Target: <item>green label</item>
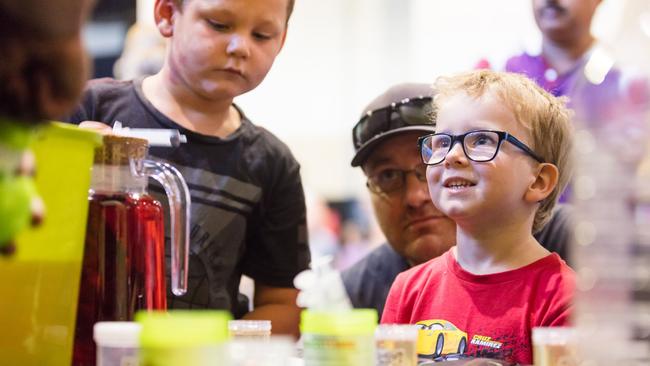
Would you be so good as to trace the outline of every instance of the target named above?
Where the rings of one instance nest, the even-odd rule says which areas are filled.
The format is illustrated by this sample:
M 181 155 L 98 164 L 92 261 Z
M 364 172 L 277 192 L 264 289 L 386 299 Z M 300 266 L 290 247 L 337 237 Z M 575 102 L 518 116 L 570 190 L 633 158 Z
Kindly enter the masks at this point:
M 372 336 L 328 336 L 309 334 L 303 334 L 304 360 L 306 366 L 347 366 L 374 365 L 374 345 Z

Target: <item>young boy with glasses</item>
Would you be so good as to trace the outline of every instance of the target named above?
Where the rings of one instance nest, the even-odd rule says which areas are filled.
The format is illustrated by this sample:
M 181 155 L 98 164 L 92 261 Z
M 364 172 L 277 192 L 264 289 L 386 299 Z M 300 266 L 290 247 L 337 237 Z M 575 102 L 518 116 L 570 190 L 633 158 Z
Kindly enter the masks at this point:
M 539 326 L 563 326 L 568 324 L 574 287 L 574 273 L 555 253 L 551 253 L 539 244 L 532 234 L 549 219 L 558 196 L 569 179 L 571 135 L 569 113 L 563 102 L 544 91 L 533 82 L 520 75 L 487 71 L 477 71 L 440 79 L 435 86 L 438 93 L 435 101 L 437 133 L 421 137 L 420 142 L 421 159 L 427 166 L 427 179 L 432 200 L 437 207 L 456 222 L 456 246 L 441 256 L 399 275 L 390 290 L 381 323 L 417 323 L 421 329 L 417 351 L 421 356 L 440 360 L 457 354 L 504 359 L 509 362 L 532 364 L 531 328 Z
M 356 153 L 352 161 L 352 166 L 360 166 L 367 178 L 367 185 L 376 219 L 386 239 L 386 243 L 375 249 L 353 266 L 342 273 L 343 281 L 354 308 L 375 308 L 381 316 L 391 284 L 399 273 L 441 255 L 456 243 L 456 224 L 434 206 L 429 195 L 425 174 L 426 166 L 422 162 L 417 145 L 418 137 L 435 131 L 432 112 L 432 85 L 419 83 L 403 83 L 392 86 L 372 100 L 363 110 L 360 119 L 353 128 L 352 139 Z M 564 207 L 554 211 L 553 219 L 535 236 L 548 250 L 564 254 L 570 240 L 569 215 Z
M 182 173 L 189 186 L 192 200 L 188 292 L 182 298 L 168 294 L 168 306 L 172 308 L 229 310 L 237 318 L 273 320 L 273 333 L 298 335 L 300 309 L 296 304 L 297 291 L 293 286 L 293 278 L 309 266 L 309 249 L 307 244 L 305 205 L 299 165 L 286 145 L 267 130 L 252 123 L 233 102 L 234 98 L 255 88 L 263 81 L 284 44 L 294 0 L 156 0 L 153 11 L 158 31 L 169 40 L 162 70 L 152 76 L 126 81 L 104 79 L 92 81 L 85 92 L 80 110 L 70 119 L 74 122 L 95 121 L 112 124 L 117 121 L 131 128 L 178 129 L 187 137 L 187 142 L 175 148 L 151 147 L 151 154 L 172 164 Z M 238 290 L 242 273 L 255 281 L 253 310 L 249 311 L 248 301 Z M 98 126 L 92 122 L 87 122 L 85 126 Z

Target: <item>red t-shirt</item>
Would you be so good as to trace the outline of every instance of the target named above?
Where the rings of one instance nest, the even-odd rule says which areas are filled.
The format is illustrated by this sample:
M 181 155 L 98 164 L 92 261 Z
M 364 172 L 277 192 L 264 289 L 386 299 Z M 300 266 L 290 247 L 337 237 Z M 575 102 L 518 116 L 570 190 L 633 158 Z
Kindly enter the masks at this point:
M 418 354 L 422 357 L 438 359 L 460 354 L 476 357 L 495 358 L 532 365 L 531 328 L 539 326 L 563 326 L 568 325 L 575 286 L 575 274 L 558 255 L 554 253 L 519 269 L 487 275 L 475 275 L 464 270 L 458 263 L 450 250 L 441 256 L 402 273 L 395 280 L 388 295 L 381 323 L 394 323 L 419 324 Z

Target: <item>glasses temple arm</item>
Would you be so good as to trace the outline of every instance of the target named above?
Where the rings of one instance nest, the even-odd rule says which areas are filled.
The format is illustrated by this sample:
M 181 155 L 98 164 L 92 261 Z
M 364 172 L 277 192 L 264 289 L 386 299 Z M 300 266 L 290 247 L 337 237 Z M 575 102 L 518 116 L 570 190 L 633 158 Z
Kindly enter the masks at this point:
M 540 163 L 544 163 L 545 161 L 537 154 L 530 148 L 525 144 L 519 140 L 515 137 L 507 133 L 506 134 L 505 139 L 507 140 L 528 154 Z

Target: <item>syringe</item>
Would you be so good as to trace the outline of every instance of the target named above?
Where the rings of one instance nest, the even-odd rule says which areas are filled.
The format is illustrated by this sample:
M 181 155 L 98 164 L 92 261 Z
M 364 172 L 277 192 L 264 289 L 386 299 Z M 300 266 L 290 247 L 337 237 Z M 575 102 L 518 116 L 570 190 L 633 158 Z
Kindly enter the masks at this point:
M 182 143 L 186 143 L 187 139 L 185 135 L 181 134 L 177 129 L 157 129 L 135 128 L 123 127 L 121 121 L 115 121 L 113 128 L 113 132 L 115 135 L 138 138 L 145 139 L 149 142 L 149 146 L 177 147 Z

